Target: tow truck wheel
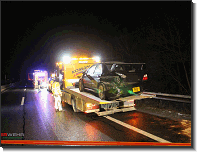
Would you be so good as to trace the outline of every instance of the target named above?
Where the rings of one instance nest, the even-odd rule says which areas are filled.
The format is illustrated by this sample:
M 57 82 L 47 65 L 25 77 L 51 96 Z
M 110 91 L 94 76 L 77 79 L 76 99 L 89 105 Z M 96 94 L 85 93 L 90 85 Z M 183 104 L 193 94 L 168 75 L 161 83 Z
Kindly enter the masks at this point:
M 98 94 L 100 99 L 102 100 L 106 100 L 106 96 L 105 92 L 106 88 L 105 90 L 105 85 L 101 83 L 98 88 Z
M 83 80 L 79 80 L 79 90 L 80 92 L 84 92 L 84 85 L 82 81 Z
M 80 112 L 81 111 L 76 108 L 76 103 L 75 99 L 72 99 L 71 101 L 72 107 L 75 113 L 76 112 Z

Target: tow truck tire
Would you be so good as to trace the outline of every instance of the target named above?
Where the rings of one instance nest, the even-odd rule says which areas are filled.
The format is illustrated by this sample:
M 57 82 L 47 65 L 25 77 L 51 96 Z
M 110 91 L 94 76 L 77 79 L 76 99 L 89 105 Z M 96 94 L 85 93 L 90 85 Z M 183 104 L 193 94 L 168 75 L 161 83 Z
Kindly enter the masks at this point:
M 101 100 L 106 100 L 107 99 L 106 94 L 106 88 L 104 84 L 102 82 L 100 85 L 99 83 L 98 90 L 98 95 Z
M 79 112 L 81 111 L 76 108 L 76 103 L 75 99 L 71 99 L 71 101 L 72 107 L 74 112 Z
M 80 78 L 79 83 L 79 90 L 80 92 L 84 92 L 84 85 L 82 80 Z

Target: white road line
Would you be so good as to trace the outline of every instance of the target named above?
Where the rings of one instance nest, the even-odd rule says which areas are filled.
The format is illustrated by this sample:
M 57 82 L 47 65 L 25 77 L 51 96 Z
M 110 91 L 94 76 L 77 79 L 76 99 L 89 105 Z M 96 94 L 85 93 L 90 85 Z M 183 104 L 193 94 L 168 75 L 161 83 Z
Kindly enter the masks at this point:
M 109 116 L 102 116 L 114 122 L 123 126 L 127 128 L 135 131 L 150 138 L 162 143 L 172 143 L 168 141 L 154 135 L 142 130 L 130 125 L 120 121 L 116 119 Z
M 24 105 L 24 101 L 25 97 L 22 97 L 21 105 Z

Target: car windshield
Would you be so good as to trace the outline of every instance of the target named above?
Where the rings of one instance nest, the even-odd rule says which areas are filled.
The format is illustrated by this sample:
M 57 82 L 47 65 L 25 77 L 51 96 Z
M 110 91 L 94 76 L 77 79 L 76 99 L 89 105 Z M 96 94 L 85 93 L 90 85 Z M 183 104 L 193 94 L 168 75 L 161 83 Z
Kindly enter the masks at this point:
M 106 64 L 107 70 L 110 71 L 111 71 L 111 68 L 113 64 Z
M 144 70 L 145 68 L 145 64 L 117 64 L 113 66 L 111 70 L 113 71 L 114 70 L 117 72 L 121 72 L 125 71 L 130 73 L 131 72 L 139 72 Z

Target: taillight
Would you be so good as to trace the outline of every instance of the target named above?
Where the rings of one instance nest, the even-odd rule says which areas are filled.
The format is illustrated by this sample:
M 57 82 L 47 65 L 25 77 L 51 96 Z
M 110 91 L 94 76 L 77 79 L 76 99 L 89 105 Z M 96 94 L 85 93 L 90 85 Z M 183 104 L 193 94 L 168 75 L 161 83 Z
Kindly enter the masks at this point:
M 90 103 L 86 103 L 87 110 L 96 109 L 100 108 L 99 107 L 98 105 Z
M 145 80 L 148 80 L 148 78 L 147 74 L 144 74 L 143 78 L 143 82 Z
M 86 103 L 86 107 L 89 109 L 92 109 L 92 104 L 90 103 Z

